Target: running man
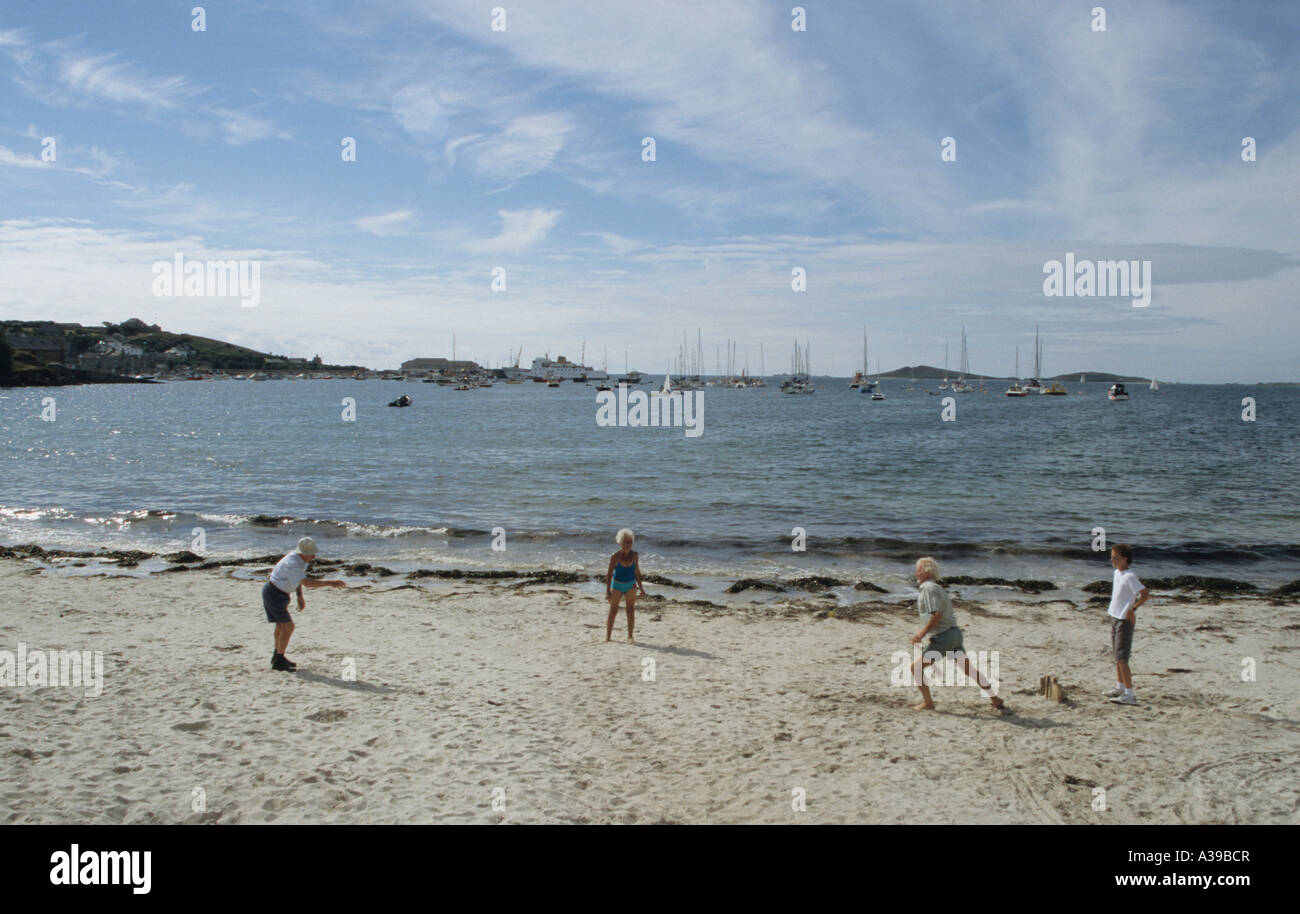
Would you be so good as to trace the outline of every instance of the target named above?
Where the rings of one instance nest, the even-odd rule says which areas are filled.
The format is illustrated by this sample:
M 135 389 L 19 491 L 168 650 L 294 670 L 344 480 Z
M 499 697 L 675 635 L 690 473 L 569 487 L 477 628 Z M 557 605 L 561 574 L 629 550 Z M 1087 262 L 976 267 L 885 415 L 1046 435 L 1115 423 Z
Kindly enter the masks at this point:
M 920 616 L 927 619 L 926 625 L 912 637 L 912 644 L 919 644 L 929 633 L 930 639 L 922 655 L 913 664 L 913 681 L 919 688 L 923 701 L 911 708 L 918 711 L 936 710 L 929 688 L 924 679 L 924 668 L 934 662 L 936 655 L 946 656 L 954 655 L 954 661 L 963 665 L 967 677 L 974 680 L 981 689 L 990 694 L 990 700 L 994 709 L 1001 711 L 1005 701 L 993 693 L 993 686 L 985 681 L 976 666 L 973 671 L 969 657 L 965 654 L 962 630 L 957 626 L 951 601 L 947 593 L 938 583 L 939 569 L 936 561 L 929 556 L 918 559 L 915 568 L 915 575 L 919 589 L 917 606 Z

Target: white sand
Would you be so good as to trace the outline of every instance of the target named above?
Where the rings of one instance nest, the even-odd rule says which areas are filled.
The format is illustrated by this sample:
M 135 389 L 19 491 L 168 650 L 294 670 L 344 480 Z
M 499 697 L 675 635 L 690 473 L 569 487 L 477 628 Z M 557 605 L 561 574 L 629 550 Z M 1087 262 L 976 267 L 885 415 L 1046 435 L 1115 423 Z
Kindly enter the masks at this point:
M 105 657 L 104 691 L 92 699 L 76 688 L 0 688 L 0 823 L 420 823 L 431 822 L 936 823 L 1265 823 L 1298 821 L 1300 638 L 1293 609 L 1254 601 L 1201 606 L 1158 596 L 1140 612 L 1133 661 L 1139 708 L 1116 707 L 1097 697 L 1114 680 L 1104 608 L 1022 603 L 957 608 L 969 650 L 998 650 L 1002 692 L 1017 714 L 1000 719 L 973 687 L 936 688 L 939 713 L 911 712 L 917 690 L 890 686 L 892 656 L 920 625 L 912 610 L 878 608 L 860 622 L 815 618 L 816 599 L 759 611 L 741 600 L 728 611 L 646 604 L 638 613 L 638 645 L 627 645 L 621 615 L 611 644 L 603 644 L 605 607 L 571 588 L 462 586 L 398 589 L 400 577 L 366 589 L 310 591 L 288 654 L 301 666 L 297 675 L 269 671 L 271 636 L 256 584 L 213 571 L 166 574 L 147 579 L 67 577 L 0 560 L 0 648 L 100 650 Z M 1056 674 L 1073 702 L 1059 705 L 1035 694 L 1040 675 Z M 1241 681 L 1243 657 L 1256 659 L 1258 682 Z M 1106 810 L 1094 811 L 1092 782 L 1105 789 Z M 655 682 L 642 681 L 644 657 L 656 662 Z M 806 811 L 792 810 L 794 788 L 806 791 Z M 356 682 L 343 680 L 345 657 L 356 660 Z M 205 812 L 191 810 L 195 787 L 205 792 Z M 504 791 L 504 809 L 492 809 L 497 789 Z

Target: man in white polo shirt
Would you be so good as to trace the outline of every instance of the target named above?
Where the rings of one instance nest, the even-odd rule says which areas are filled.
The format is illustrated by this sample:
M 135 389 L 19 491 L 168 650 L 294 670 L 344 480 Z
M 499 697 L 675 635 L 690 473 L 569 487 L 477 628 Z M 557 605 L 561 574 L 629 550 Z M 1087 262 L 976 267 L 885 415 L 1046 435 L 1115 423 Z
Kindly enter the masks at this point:
M 346 587 L 345 581 L 337 580 L 330 581 L 307 578 L 309 564 L 315 559 L 317 551 L 315 541 L 309 537 L 303 537 L 298 541 L 296 549 L 283 557 L 276 565 L 262 591 L 263 602 L 268 620 L 275 624 L 274 641 L 274 651 L 271 663 L 272 670 L 295 671 L 297 666 L 285 657 L 288 642 L 295 628 L 288 611 L 290 595 L 296 593 L 298 611 L 305 610 L 305 601 L 302 591 L 302 587 Z

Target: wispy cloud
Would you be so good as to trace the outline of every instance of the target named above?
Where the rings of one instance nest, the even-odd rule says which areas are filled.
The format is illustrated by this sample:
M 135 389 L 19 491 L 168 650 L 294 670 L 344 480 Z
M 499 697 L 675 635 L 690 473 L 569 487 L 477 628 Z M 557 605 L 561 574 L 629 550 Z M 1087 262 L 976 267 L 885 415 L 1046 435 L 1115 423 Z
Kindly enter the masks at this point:
M 467 247 L 484 252 L 520 252 L 536 246 L 544 240 L 557 223 L 562 213 L 558 210 L 527 209 L 518 211 L 501 210 L 498 214 L 502 223 L 501 231 L 493 238 L 466 243 Z
M 553 112 L 515 118 L 501 129 L 489 135 L 462 139 L 457 147 L 461 155 L 478 175 L 494 181 L 516 181 L 537 173 L 551 165 L 563 148 L 567 137 L 573 129 L 572 119 L 564 113 Z
M 227 144 L 239 146 L 266 139 L 276 139 L 289 140 L 293 138 L 291 134 L 276 127 L 272 120 L 246 111 L 217 108 L 212 112 L 220 118 L 223 138 Z
M 0 146 L 0 166 L 5 166 L 25 168 L 50 168 L 52 164 L 42 161 L 38 156 L 26 156 L 16 153 L 5 146 Z
M 396 234 L 408 228 L 415 214 L 413 210 L 405 209 L 368 217 L 358 218 L 354 223 L 359 230 L 378 236 L 386 236 Z
M 136 66 L 120 61 L 117 54 L 90 55 L 70 53 L 58 57 L 55 73 L 65 87 L 87 100 L 102 100 L 125 105 L 136 105 L 151 109 L 175 109 L 199 91 L 183 76 L 155 76 L 142 73 Z

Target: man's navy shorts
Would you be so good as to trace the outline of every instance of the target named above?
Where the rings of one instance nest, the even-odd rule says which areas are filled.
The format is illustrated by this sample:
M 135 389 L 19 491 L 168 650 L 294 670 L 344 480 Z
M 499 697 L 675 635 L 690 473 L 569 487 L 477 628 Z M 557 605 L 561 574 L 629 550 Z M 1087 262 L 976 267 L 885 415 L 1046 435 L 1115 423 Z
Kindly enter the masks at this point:
M 276 623 L 291 623 L 291 617 L 288 609 L 290 596 L 268 581 L 262 591 L 263 604 L 269 622 Z

